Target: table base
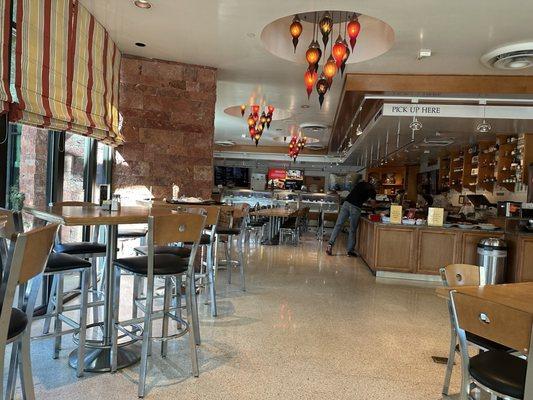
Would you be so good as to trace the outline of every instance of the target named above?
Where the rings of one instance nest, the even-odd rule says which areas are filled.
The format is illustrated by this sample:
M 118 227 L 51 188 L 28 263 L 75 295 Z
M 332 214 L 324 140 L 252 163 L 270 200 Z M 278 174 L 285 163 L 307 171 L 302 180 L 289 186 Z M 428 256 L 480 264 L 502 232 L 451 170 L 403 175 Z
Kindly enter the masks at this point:
M 104 348 L 96 349 L 94 348 L 87 348 L 84 359 L 85 366 L 84 371 L 89 372 L 94 372 L 98 373 L 103 372 L 110 372 L 110 348 Z M 137 363 L 140 359 L 140 355 L 139 351 L 122 347 L 119 347 L 117 357 L 117 369 L 121 369 Z M 78 363 L 77 350 L 74 350 L 69 356 L 69 365 L 76 370 Z

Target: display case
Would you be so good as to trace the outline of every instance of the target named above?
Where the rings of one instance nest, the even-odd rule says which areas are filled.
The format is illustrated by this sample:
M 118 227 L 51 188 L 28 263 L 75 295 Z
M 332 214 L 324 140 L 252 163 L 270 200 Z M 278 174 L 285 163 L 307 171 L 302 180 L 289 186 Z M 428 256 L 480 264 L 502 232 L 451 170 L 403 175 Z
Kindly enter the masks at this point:
M 340 201 L 339 195 L 335 194 L 311 193 L 301 193 L 299 197 L 300 203 L 300 207 L 309 207 L 311 212 L 319 212 L 322 210 L 326 213 L 338 213 L 339 209 Z
M 273 195 L 273 191 L 257 191 L 246 189 L 224 189 L 221 197 L 221 201 L 225 203 L 232 204 L 237 204 L 246 203 L 253 207 L 259 204 L 261 207 L 272 206 L 274 201 Z
M 287 207 L 293 209 L 297 209 L 299 202 L 299 193 L 293 191 L 287 190 L 277 190 L 273 192 L 273 202 L 274 206 L 279 207 Z

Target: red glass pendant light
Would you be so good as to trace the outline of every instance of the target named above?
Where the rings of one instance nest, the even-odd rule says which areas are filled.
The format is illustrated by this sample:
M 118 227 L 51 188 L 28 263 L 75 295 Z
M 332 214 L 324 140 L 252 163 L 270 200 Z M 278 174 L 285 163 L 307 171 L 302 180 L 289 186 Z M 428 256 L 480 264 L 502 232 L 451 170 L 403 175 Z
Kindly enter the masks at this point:
M 361 29 L 361 26 L 358 20 L 358 18 L 355 13 L 347 26 L 347 29 L 348 35 L 350 39 L 350 43 L 352 51 L 353 51 L 356 41 Z
M 293 19 L 293 20 L 290 26 L 290 33 L 292 37 L 292 42 L 294 47 L 294 51 L 295 53 L 298 44 L 299 38 L 303 30 L 302 24 L 301 23 L 299 17 L 296 15 Z
M 343 39 L 343 44 L 345 47 L 346 51 L 344 56 L 340 67 L 341 71 L 341 74 L 343 74 L 346 66 L 346 63 L 351 54 L 350 49 L 346 41 L 346 39 Z
M 306 88 L 307 94 L 309 99 L 316 81 L 317 79 L 317 73 L 313 70 L 314 71 L 307 70 L 304 75 L 304 81 Z
M 338 69 L 337 66 L 335 59 L 330 54 L 330 56 L 324 67 L 323 71 L 330 84 L 332 80 L 336 74 Z
M 254 118 L 257 114 L 258 115 L 260 108 L 260 106 L 256 104 L 255 104 L 251 106 L 252 113 L 254 116 Z
M 339 35 L 332 49 L 332 55 L 336 63 L 337 68 L 340 68 L 346 54 L 346 48 L 343 42 L 343 40 L 340 34 Z

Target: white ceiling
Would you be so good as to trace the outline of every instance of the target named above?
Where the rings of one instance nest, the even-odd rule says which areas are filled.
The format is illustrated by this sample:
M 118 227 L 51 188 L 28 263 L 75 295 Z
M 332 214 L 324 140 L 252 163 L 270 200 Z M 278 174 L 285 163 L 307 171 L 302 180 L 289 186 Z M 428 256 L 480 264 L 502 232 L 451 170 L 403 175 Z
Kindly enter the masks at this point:
M 249 138 L 242 139 L 241 134 L 246 132 L 245 120 L 226 115 L 223 109 L 246 102 L 253 93 L 262 93 L 266 102 L 292 111 L 292 118 L 274 122 L 260 143 L 275 144 L 269 137 L 273 135 L 282 134 L 292 125 L 311 122 L 332 125 L 342 88 L 342 80 L 336 77 L 332 90 L 327 96 L 321 111 L 315 92 L 308 103 L 303 81 L 304 65 L 277 58 L 266 50 L 260 39 L 263 28 L 276 19 L 296 13 L 317 10 L 351 10 L 383 20 L 391 26 L 395 35 L 395 43 L 387 53 L 372 60 L 348 65 L 346 72 L 430 74 L 504 74 L 485 68 L 479 61 L 480 56 L 494 47 L 510 42 L 532 39 L 531 20 L 533 13 L 533 1 L 529 0 L 357 0 L 272 0 L 266 1 L 234 0 L 151 0 L 153 8 L 142 10 L 134 6 L 132 0 L 80 0 L 108 30 L 111 36 L 124 53 L 209 66 L 218 67 L 217 100 L 215 126 L 216 139 L 252 144 Z M 430 59 L 416 60 L 419 48 L 432 48 L 433 55 Z M 146 43 L 146 48 L 135 47 L 134 43 L 140 41 Z M 533 69 L 519 71 L 515 74 L 533 74 Z M 286 46 L 292 46 L 288 32 Z M 322 138 L 325 144 L 328 140 L 329 133 Z M 306 104 L 311 105 L 307 110 L 300 107 Z

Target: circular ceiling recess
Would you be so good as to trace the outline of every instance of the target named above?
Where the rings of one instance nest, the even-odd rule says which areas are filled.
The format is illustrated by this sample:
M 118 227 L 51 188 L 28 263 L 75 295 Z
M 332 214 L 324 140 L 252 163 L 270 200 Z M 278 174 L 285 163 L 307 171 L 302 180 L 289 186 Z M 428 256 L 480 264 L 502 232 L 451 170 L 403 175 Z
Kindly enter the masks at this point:
M 241 114 L 241 105 L 236 105 L 238 106 L 233 106 L 227 107 L 224 111 L 225 114 L 235 117 L 246 119 L 250 112 L 250 108 L 248 105 L 243 117 Z M 276 108 L 275 107 L 272 119 L 274 121 L 284 120 L 291 117 L 291 113 L 289 110 Z
M 533 66 L 533 42 L 526 41 L 524 42 L 518 42 L 505 45 L 492 50 L 482 56 L 480 60 L 485 66 L 493 69 L 506 70 L 519 70 L 528 68 Z
M 302 64 L 307 64 L 305 54 L 312 39 L 315 13 L 319 20 L 326 10 L 310 12 L 298 14 L 303 28 L 299 39 L 299 43 L 295 53 L 289 28 L 295 15 L 290 15 L 273 21 L 264 27 L 261 33 L 261 40 L 266 49 L 274 55 L 286 60 Z M 328 10 L 335 24 L 330 39 L 334 42 L 338 35 L 339 21 L 343 23 L 355 13 L 358 14 L 358 18 L 361 25 L 361 29 L 354 52 L 348 60 L 347 65 L 372 59 L 386 53 L 392 46 L 394 42 L 394 32 L 391 26 L 379 19 L 352 11 Z M 323 51 L 323 45 L 319 34 L 319 42 Z

